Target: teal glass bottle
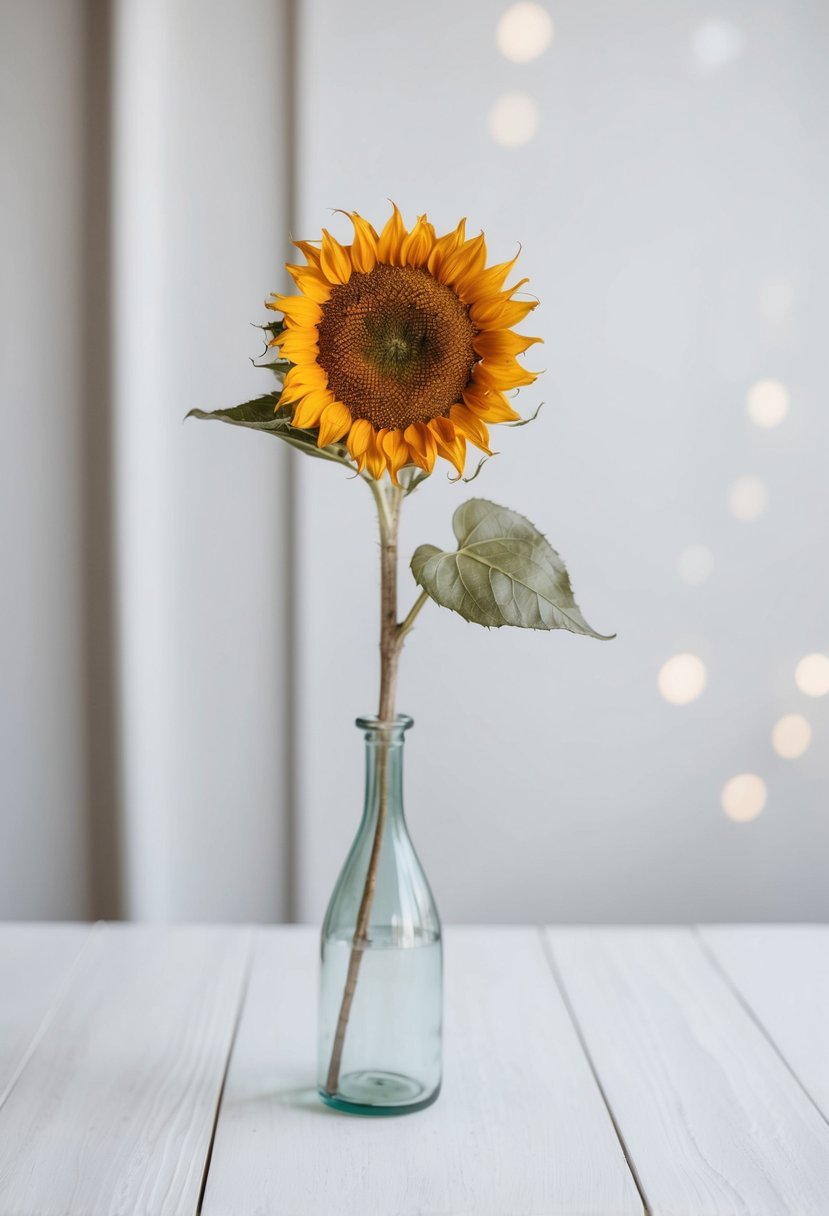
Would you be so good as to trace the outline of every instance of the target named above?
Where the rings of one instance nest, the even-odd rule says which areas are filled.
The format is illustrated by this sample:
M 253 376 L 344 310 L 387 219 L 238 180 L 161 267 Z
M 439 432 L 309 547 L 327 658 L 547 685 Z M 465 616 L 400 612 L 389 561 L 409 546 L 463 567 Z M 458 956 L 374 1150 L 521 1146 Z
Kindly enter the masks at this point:
M 392 1115 L 421 1109 L 437 1099 L 441 1082 L 442 997 L 442 950 L 440 921 L 430 887 L 410 839 L 404 815 L 402 789 L 404 737 L 413 720 L 400 714 L 394 722 L 383 723 L 376 719 L 357 719 L 357 726 L 364 732 L 366 751 L 365 803 L 357 834 L 335 886 L 322 927 L 319 1002 L 319 1050 L 318 1089 L 322 1100 L 337 1110 L 366 1115 Z

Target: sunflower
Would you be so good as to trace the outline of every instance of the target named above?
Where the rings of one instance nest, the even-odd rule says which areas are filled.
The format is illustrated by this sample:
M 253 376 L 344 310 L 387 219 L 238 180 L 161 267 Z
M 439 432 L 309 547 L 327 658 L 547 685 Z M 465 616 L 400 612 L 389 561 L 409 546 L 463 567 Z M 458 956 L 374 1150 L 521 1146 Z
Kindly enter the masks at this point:
M 395 485 L 402 467 L 413 464 L 429 475 L 438 456 L 450 462 L 461 476 L 465 465 L 467 441 L 490 456 L 488 424 L 518 420 L 504 393 L 536 380 L 516 359 L 538 340 L 511 331 L 537 304 L 512 297 L 527 280 L 503 287 L 516 259 L 487 268 L 484 234 L 467 239 L 464 220 L 440 238 L 424 213 L 408 232 L 396 204 L 391 215 L 380 233 L 356 212 L 348 214 L 354 229 L 352 245 L 342 245 L 324 228 L 320 242 L 295 241 L 307 264 L 287 267 L 301 295 L 274 295 L 267 307 L 284 315 L 284 330 L 270 342 L 290 364 L 277 408 L 292 405 L 292 425 L 317 431 L 319 448 L 342 440 L 359 468 L 379 480 L 387 469 Z

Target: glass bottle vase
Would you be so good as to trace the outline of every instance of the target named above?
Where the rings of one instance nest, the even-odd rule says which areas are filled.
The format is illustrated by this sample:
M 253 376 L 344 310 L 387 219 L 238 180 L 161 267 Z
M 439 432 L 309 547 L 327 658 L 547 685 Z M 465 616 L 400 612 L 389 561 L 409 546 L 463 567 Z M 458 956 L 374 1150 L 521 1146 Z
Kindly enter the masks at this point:
M 357 719 L 357 726 L 364 732 L 366 749 L 365 800 L 361 824 L 333 891 L 322 928 L 318 1041 L 318 1089 L 323 1101 L 337 1110 L 366 1115 L 399 1114 L 421 1109 L 437 1099 L 441 1084 L 442 952 L 440 921 L 431 891 L 409 836 L 403 810 L 402 767 L 405 732 L 413 720 L 400 714 L 395 721 L 384 723 L 376 719 Z M 375 879 L 366 884 L 371 869 Z

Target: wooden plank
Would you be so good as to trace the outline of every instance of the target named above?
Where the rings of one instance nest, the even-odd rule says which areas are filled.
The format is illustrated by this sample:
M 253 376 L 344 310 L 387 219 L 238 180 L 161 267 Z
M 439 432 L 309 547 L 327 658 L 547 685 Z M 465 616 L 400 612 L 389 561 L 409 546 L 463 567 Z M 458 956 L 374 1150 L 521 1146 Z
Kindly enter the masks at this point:
M 698 930 L 703 942 L 768 1034 L 805 1089 L 829 1121 L 829 925 L 753 926 L 705 927 Z
M 95 931 L 91 925 L 1 924 L 0 929 L 0 1108 L 6 1099 L 45 1025 L 84 947 Z
M 232 1057 L 203 1204 L 203 1216 L 333 1216 L 472 1216 L 577 1216 L 622 1216 L 644 1210 L 617 1138 L 549 968 L 537 929 L 453 929 L 446 934 L 445 1087 L 434 1106 L 410 1116 L 372 1120 L 334 1113 L 320 1103 L 315 1093 L 317 930 L 263 930 L 256 951 L 249 990 Z
M 774 1216 L 796 1212 L 801 1216 L 825 1216 L 829 1191 L 829 1127 L 688 930 L 602 930 L 552 930 L 549 934 L 556 966 L 649 1208 L 656 1216 L 692 1213 L 696 1216 Z
M 71 985 L 0 1114 L 0 1213 L 30 1216 L 195 1216 L 221 1088 L 243 987 L 251 937 L 249 930 L 112 926 L 99 933 L 75 973 Z

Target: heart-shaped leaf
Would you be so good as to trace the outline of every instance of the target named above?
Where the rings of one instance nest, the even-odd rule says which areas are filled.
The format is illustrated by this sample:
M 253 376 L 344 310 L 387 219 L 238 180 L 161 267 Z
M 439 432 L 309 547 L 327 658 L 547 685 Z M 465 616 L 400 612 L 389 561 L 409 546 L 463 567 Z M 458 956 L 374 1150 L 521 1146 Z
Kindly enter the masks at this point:
M 511 626 L 545 630 L 562 629 L 604 640 L 613 635 L 600 635 L 589 626 L 575 602 L 565 565 L 543 535 L 522 515 L 483 499 L 472 499 L 457 508 L 452 525 L 459 544 L 456 551 L 442 551 L 431 545 L 421 545 L 414 553 L 411 566 L 416 581 L 435 602 L 456 612 L 469 621 L 489 627 Z
M 278 407 L 279 394 L 270 393 L 232 408 L 208 412 L 196 409 L 190 411 L 186 416 L 209 420 L 214 420 L 270 433 L 310 456 L 340 463 L 353 470 L 355 466 L 343 444 L 339 443 L 320 449 L 317 445 L 317 432 L 293 427 L 291 423 L 292 407 Z

